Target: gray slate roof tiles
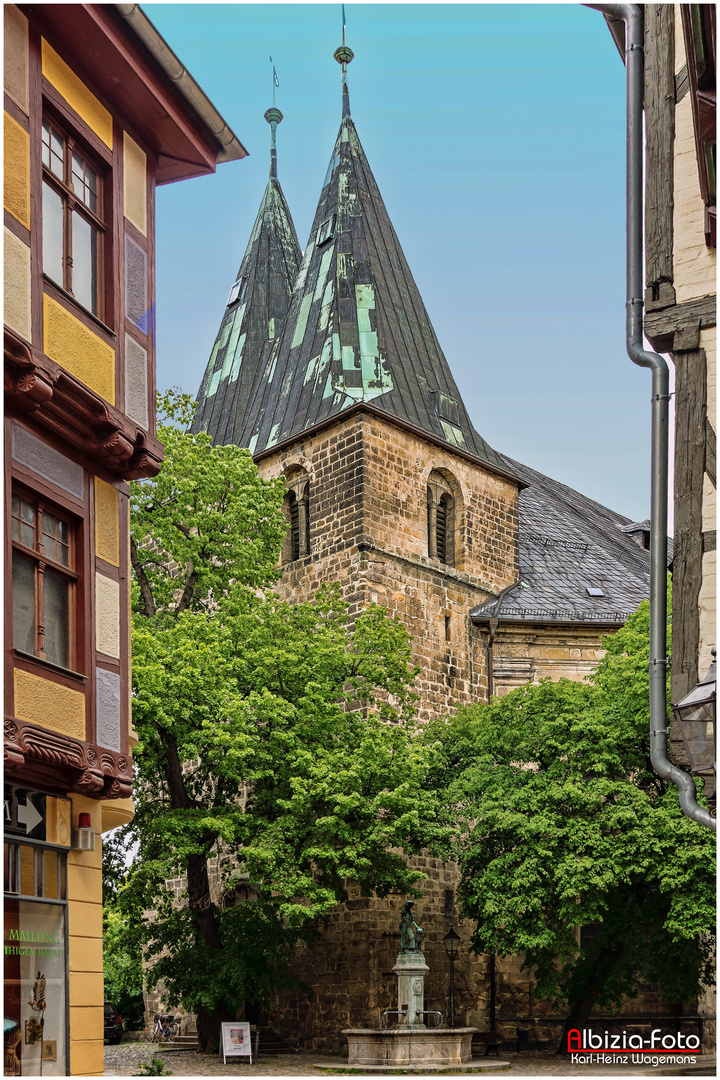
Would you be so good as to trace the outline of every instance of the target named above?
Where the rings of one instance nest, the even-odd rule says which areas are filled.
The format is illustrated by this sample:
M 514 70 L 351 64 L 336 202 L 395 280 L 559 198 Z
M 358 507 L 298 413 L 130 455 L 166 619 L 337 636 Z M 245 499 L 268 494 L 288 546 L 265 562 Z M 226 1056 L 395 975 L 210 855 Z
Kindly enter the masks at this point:
M 502 598 L 498 614 L 502 622 L 531 622 L 603 625 L 621 625 L 649 593 L 649 553 L 639 546 L 625 530 L 629 520 L 568 487 L 506 457 L 507 466 L 529 485 L 519 495 L 520 576 L 522 582 Z M 471 610 L 471 617 L 480 623 L 495 614 L 498 598 L 493 598 Z M 602 590 L 602 596 L 590 595 L 587 589 Z

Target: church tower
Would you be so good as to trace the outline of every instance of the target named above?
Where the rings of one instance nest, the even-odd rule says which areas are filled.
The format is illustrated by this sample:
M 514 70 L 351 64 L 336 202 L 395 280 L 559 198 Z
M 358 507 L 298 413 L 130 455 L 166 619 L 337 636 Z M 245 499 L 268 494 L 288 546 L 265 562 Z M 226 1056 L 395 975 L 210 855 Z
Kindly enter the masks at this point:
M 270 175 L 242 263 L 230 291 L 225 311 L 198 395 L 198 406 L 192 431 L 208 431 L 216 444 L 242 444 L 240 438 L 253 387 L 264 353 L 273 342 L 283 325 L 300 265 L 301 254 L 295 228 L 277 174 L 276 131 L 284 116 L 274 105 L 264 115 L 271 128 L 271 152 Z
M 273 171 L 202 385 L 196 429 L 209 431 L 214 440 L 249 447 L 263 476 L 285 478 L 288 528 L 279 590 L 289 599 L 309 600 L 323 584 L 339 583 L 353 615 L 377 601 L 405 623 L 418 667 L 419 718 L 423 722 L 543 677 L 584 679 L 603 654 L 603 634 L 616 630 L 647 593 L 647 554 L 625 534 L 637 526 L 562 485 L 498 454 L 475 432 L 429 319 L 360 142 L 350 111 L 347 68 L 354 54 L 343 44 L 334 55 L 342 67 L 342 118 L 302 263 L 289 213 Z M 313 949 L 298 948 L 292 969 L 315 993 L 281 992 L 274 1006 L 273 1028 L 294 1044 L 338 1051 L 343 1028 L 379 1026 L 381 1013 L 397 1006 L 393 966 L 398 946 L 399 898 L 363 898 L 350 882 L 349 899 L 330 914 Z M 457 918 L 458 867 L 422 855 L 412 863 L 427 874 L 417 909 L 430 971 L 425 986 L 427 1007 L 445 1011 L 449 966 L 442 939 L 452 925 L 461 933 L 464 961 L 455 985 L 465 1023 L 485 1029 L 497 1019 L 509 1039 L 524 1020 L 535 1029 L 540 1014 L 555 1041 L 563 1020 L 532 1000 L 532 979 L 517 959 L 470 954 L 470 924 Z
M 263 475 L 287 478 L 286 509 L 291 526 L 283 555 L 282 592 L 299 600 L 312 596 L 320 584 L 339 581 L 353 612 L 377 601 L 403 620 L 414 641 L 414 659 L 419 666 L 420 718 L 426 720 L 454 705 L 484 697 L 487 684 L 485 650 L 471 637 L 468 610 L 516 582 L 518 574 L 518 490 L 523 485 L 473 428 L 393 228 L 350 115 L 346 68 L 354 54 L 344 45 L 335 54 L 344 75 L 342 120 L 283 329 L 263 350 L 249 397 L 243 386 L 233 391 L 232 314 L 227 315 L 203 384 L 197 425 L 214 435 L 250 448 Z M 252 318 L 253 296 L 249 294 L 244 319 Z

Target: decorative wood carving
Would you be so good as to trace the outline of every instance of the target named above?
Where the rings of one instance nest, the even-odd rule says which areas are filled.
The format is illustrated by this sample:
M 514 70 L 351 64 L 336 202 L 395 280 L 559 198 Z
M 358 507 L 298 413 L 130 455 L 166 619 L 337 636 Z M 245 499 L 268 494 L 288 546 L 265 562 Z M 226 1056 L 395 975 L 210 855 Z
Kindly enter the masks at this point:
M 95 799 L 113 799 L 130 797 L 132 788 L 131 763 L 127 756 L 26 723 L 14 717 L 6 717 L 4 721 L 4 750 L 5 770 L 16 783 L 23 781 L 36 786 L 51 786 L 57 790 L 79 792 Z
M 8 408 L 32 413 L 35 421 L 56 434 L 90 459 L 101 462 L 126 480 L 154 476 L 159 472 L 164 457 L 162 445 L 126 416 L 108 403 L 50 359 L 6 328 L 5 333 L 5 395 Z

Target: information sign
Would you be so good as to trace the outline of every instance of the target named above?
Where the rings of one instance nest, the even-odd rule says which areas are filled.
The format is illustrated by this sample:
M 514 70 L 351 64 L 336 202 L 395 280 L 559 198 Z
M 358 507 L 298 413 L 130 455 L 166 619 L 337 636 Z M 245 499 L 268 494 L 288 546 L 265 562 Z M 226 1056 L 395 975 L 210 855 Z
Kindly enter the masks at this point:
M 225 1065 L 227 1057 L 249 1057 L 252 1065 L 252 1054 L 250 1028 L 249 1022 L 236 1022 L 234 1023 L 222 1023 L 222 1036 L 221 1041 L 222 1047 L 223 1061 Z
M 71 843 L 71 819 L 72 805 L 69 799 L 58 796 L 52 796 L 36 790 L 8 784 L 4 789 L 4 830 L 6 834 L 38 842 L 43 842 L 69 847 Z

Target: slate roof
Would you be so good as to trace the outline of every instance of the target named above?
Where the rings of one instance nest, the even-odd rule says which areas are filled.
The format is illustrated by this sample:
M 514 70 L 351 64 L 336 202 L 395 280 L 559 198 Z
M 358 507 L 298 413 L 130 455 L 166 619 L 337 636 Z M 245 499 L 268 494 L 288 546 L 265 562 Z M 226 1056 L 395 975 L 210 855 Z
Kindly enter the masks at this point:
M 620 626 L 649 594 L 649 553 L 636 543 L 626 530 L 631 521 L 568 487 L 506 457 L 507 466 L 529 485 L 519 495 L 520 583 L 501 599 L 498 615 L 502 623 L 532 622 Z M 469 612 L 475 621 L 484 622 L 495 614 L 498 601 L 496 596 Z M 588 589 L 601 590 L 602 596 L 588 594 Z
M 230 295 L 198 395 L 198 406 L 192 432 L 207 431 L 215 443 L 244 445 L 241 435 L 258 370 L 264 369 L 263 358 L 282 327 L 289 307 L 291 294 L 299 271 L 301 254 L 294 225 L 277 176 L 273 141 L 271 173 L 254 225 L 247 248 Z
M 259 455 L 362 403 L 477 459 L 506 475 L 509 468 L 474 430 L 398 241 L 350 116 L 344 114 L 330 162 L 285 326 L 258 376 L 252 404 L 236 441 Z

